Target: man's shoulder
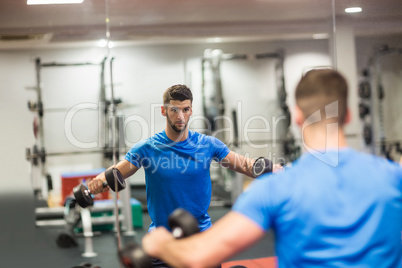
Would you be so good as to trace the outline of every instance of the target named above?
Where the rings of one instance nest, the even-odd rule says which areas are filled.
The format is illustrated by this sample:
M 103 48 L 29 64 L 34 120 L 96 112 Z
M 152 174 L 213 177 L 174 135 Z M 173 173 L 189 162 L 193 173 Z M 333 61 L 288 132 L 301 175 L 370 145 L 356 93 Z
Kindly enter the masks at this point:
M 156 133 L 150 137 L 143 139 L 135 143 L 132 148 L 142 148 L 152 146 L 155 142 L 159 142 L 164 139 L 163 138 L 161 134 L 162 133 Z
M 201 141 L 210 139 L 212 136 L 207 135 L 202 133 L 190 130 L 189 131 L 189 137 L 191 141 Z
M 358 151 L 350 148 L 349 152 L 349 156 L 348 154 L 349 159 L 355 159 L 366 162 L 367 163 L 375 164 L 375 166 L 382 166 L 386 168 L 397 169 L 402 169 L 402 167 L 397 163 L 386 158 L 382 156 L 372 154 Z
M 190 130 L 188 130 L 190 138 L 191 137 L 201 137 L 206 136 L 206 135 L 196 131 Z
M 189 131 L 189 137 L 191 137 L 191 139 L 206 140 L 220 140 L 214 136 L 198 132 L 190 130 Z

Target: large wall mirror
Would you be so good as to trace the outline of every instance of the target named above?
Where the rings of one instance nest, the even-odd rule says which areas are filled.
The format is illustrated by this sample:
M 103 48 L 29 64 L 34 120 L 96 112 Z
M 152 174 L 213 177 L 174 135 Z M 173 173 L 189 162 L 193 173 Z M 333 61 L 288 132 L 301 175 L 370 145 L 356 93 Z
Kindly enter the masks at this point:
M 27 5 L 26 1 L 3 1 L 1 5 L 0 54 L 3 59 L 0 67 L 5 78 L 2 84 L 7 85 L 3 92 L 18 111 L 20 118 L 20 139 L 24 140 L 17 151 L 11 143 L 4 146 L 21 165 L 27 161 L 20 153 L 28 147 L 31 155 L 39 155 L 43 148 L 47 157 L 44 164 L 39 158 L 28 157 L 28 163 L 39 162 L 32 170 L 20 171 L 25 174 L 42 177 L 49 173 L 54 180 L 54 189 L 61 187 L 60 174 L 67 170 L 95 169 L 110 164 L 103 156 L 110 155 L 110 131 L 105 131 L 109 125 L 108 115 L 99 118 L 111 97 L 111 85 L 114 90 L 114 100 L 118 103 L 116 111 L 123 123 L 122 152 L 137 142 L 164 128 L 164 120 L 160 113 L 161 94 L 170 84 L 185 83 L 191 87 L 195 95 L 192 127 L 203 132 L 218 132 L 211 125 L 218 125 L 224 143 L 238 146 L 253 157 L 262 154 L 271 154 L 279 161 L 290 162 L 298 156 L 295 142 L 300 141 L 290 117 L 295 84 L 305 70 L 319 66 L 332 66 L 330 43 L 333 18 L 331 1 L 314 1 L 283 3 L 272 1 L 200 1 L 184 2 L 85 0 L 79 4 Z M 217 124 L 202 119 L 205 113 L 213 116 L 214 105 L 221 106 L 220 115 L 231 118 Z M 34 189 L 41 191 L 46 188 L 45 179 L 34 180 Z M 219 91 L 221 102 L 210 102 Z M 143 174 L 131 180 L 143 184 Z M 20 188 L 30 187 L 27 179 Z M 233 121 L 233 111 L 238 113 Z M 283 153 L 293 147 L 287 155 Z
M 300 131 L 293 119 L 294 90 L 302 75 L 313 68 L 335 68 L 344 74 L 350 86 L 349 98 L 352 120 L 345 130 L 351 147 L 396 161 L 401 157 L 402 127 L 401 111 L 402 95 L 402 2 L 398 0 L 346 0 L 195 0 L 191 1 L 175 0 L 78 0 L 74 3 L 41 4 L 36 0 L 0 0 L 0 117 L 3 124 L 0 161 L 8 167 L 3 172 L 1 195 L 30 194 L 36 199 L 34 206 L 62 207 L 71 192 L 71 186 L 64 185 L 64 178 L 92 176 L 120 160 L 133 145 L 164 129 L 167 120 L 161 115 L 162 94 L 169 86 L 186 83 L 193 91 L 193 114 L 189 124 L 191 129 L 209 135 L 215 135 L 232 149 L 251 157 L 265 156 L 277 163 L 289 165 L 305 151 Z M 216 165 L 211 168 L 213 191 L 212 205 L 220 206 L 231 205 L 250 180 L 225 170 Z M 144 171 L 140 170 L 128 180 L 130 195 L 139 189 L 136 197 L 146 209 Z
M 205 133 L 217 131 L 225 143 L 236 146 L 253 156 L 265 154 L 285 163 L 291 162 L 302 152 L 300 134 L 292 122 L 293 92 L 299 77 L 311 68 L 336 68 L 345 73 L 351 87 L 350 102 L 354 119 L 347 130 L 353 147 L 397 159 L 399 147 L 380 140 L 400 140 L 400 122 L 396 105 L 400 100 L 400 68 L 399 64 L 401 32 L 400 2 L 395 0 L 389 0 L 380 4 L 375 1 L 363 2 L 327 0 L 318 0 L 282 2 L 266 0 L 246 1 L 168 1 L 101 1 L 85 0 L 77 4 L 28 4 L 24 1 L 5 0 L 1 4 L 0 50 L 3 100 L 8 100 L 2 113 L 5 122 L 14 121 L 8 115 L 11 110 L 20 118 L 17 132 L 22 143 L 7 143 L 4 147 L 9 153 L 3 159 L 16 158 L 19 166 L 27 162 L 20 154 L 28 147 L 33 154 L 44 149 L 47 154 L 45 168 L 41 166 L 42 159 L 33 159 L 40 164 L 32 169 L 36 177 L 53 173 L 55 188 L 60 187 L 60 174 L 67 170 L 92 169 L 109 165 L 104 155 L 110 156 L 111 136 L 108 115 L 101 112 L 110 101 L 112 86 L 117 107 L 116 112 L 123 124 L 119 146 L 123 152 L 139 141 L 163 129 L 165 123 L 160 111 L 161 95 L 170 84 L 185 83 L 191 87 L 195 95 L 192 127 Z M 365 82 L 370 83 L 371 97 L 362 98 L 357 93 Z M 214 114 L 231 118 L 220 122 L 210 122 Z M 39 191 L 47 187 L 41 179 L 32 186 Z M 31 170 L 18 169 L 22 177 L 30 177 Z M 362 12 L 346 13 L 346 8 L 360 7 Z M 16 138 L 12 131 L 5 133 L 6 140 Z M 143 174 L 131 180 L 143 184 Z M 371 112 L 366 116 L 360 114 L 366 108 Z M 31 187 L 27 179 L 20 187 Z

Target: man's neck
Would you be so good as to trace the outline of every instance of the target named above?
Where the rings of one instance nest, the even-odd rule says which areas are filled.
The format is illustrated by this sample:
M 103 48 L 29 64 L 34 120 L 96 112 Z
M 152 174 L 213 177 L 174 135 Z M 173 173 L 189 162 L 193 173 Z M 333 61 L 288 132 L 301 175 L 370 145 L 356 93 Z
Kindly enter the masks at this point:
M 187 127 L 183 132 L 178 132 L 174 130 L 168 125 L 167 127 L 166 125 L 165 132 L 166 134 L 169 139 L 175 142 L 180 142 L 186 140 L 188 136 L 189 131 Z
M 316 129 L 310 129 L 306 128 L 303 133 L 303 145 L 318 151 L 322 150 L 326 151 L 328 149 L 337 149 L 342 148 L 348 146 L 344 132 L 342 128 L 332 129 L 334 130 L 329 130 L 324 128 L 314 127 Z

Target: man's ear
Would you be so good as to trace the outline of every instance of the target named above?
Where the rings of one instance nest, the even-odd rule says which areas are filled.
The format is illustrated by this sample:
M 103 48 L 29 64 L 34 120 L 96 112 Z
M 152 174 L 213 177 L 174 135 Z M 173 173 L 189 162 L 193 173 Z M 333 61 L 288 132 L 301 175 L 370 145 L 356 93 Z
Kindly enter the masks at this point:
M 350 123 L 351 119 L 352 115 L 351 117 L 351 112 L 349 108 L 348 107 L 346 113 L 345 117 L 345 121 L 344 124 L 346 124 Z
M 162 105 L 161 108 L 161 114 L 164 116 L 166 116 L 166 109 L 164 105 Z
M 296 124 L 301 127 L 303 124 L 305 120 L 304 117 L 303 113 L 300 108 L 296 105 L 294 109 L 294 113 L 295 119 Z

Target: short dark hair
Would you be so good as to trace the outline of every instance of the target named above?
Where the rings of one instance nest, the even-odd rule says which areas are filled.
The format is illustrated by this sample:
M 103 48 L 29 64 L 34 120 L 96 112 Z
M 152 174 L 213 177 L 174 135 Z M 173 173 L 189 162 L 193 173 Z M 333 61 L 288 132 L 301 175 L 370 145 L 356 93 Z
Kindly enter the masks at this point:
M 297 86 L 295 94 L 297 106 L 301 109 L 305 118 L 309 118 L 316 111 L 325 109 L 325 106 L 337 101 L 338 101 L 338 122 L 342 127 L 345 122 L 347 111 L 347 102 L 348 88 L 346 80 L 339 72 L 331 69 L 316 69 L 308 72 L 304 75 Z
M 185 85 L 177 84 L 179 85 L 174 85 L 170 87 L 164 92 L 163 97 L 163 104 L 165 105 L 169 104 L 171 100 L 180 100 L 178 101 L 190 100 L 192 104 L 193 98 L 192 93 L 190 89 Z

